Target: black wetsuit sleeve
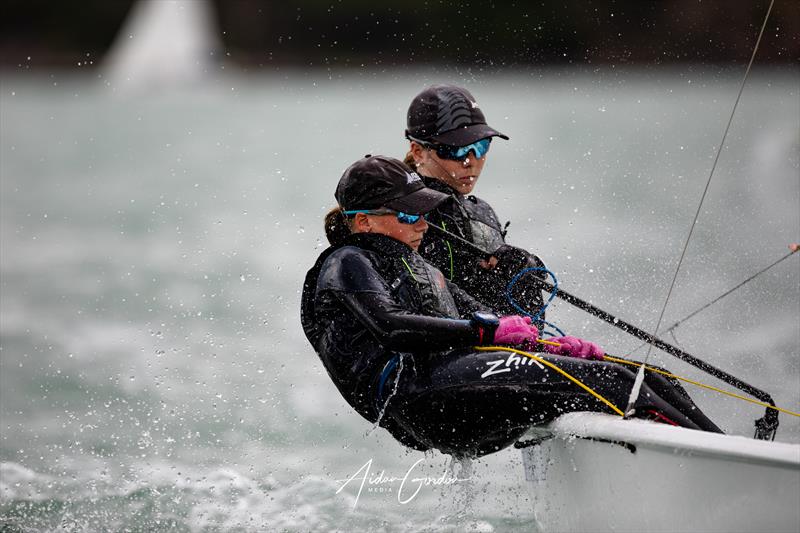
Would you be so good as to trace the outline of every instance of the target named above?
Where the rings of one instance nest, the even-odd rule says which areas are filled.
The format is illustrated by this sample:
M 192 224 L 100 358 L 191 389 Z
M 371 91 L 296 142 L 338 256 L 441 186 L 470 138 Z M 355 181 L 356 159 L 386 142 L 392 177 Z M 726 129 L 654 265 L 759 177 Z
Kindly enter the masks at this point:
M 338 291 L 334 294 L 376 338 L 387 349 L 395 351 L 436 351 L 459 347 L 473 346 L 478 343 L 478 329 L 468 320 L 463 320 L 425 316 L 410 313 L 401 307 L 387 294 L 379 292 L 352 292 Z
M 355 247 L 344 247 L 331 255 L 325 262 L 321 270 L 316 290 L 318 299 L 335 298 L 387 349 L 398 351 L 436 351 L 456 347 L 474 346 L 479 340 L 479 331 L 469 320 L 435 317 L 413 313 L 393 296 L 392 290 L 387 282 L 375 268 L 365 252 Z
M 317 260 L 313 267 L 307 272 L 303 286 L 301 300 L 301 323 L 304 333 L 311 344 L 316 348 L 319 340 L 324 333 L 324 329 L 320 324 L 316 317 L 314 303 L 317 285 L 317 280 L 323 263 L 331 253 L 335 251 L 335 247 L 330 247 L 323 252 Z

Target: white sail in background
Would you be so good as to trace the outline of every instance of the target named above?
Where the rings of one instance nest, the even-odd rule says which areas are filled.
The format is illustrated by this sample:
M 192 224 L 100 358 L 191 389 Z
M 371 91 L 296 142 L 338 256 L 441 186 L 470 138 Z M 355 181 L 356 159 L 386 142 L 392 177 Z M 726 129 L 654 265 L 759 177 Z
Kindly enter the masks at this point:
M 208 0 L 139 0 L 132 8 L 104 62 L 104 77 L 107 83 L 116 90 L 138 90 L 191 83 L 208 76 L 218 63 L 221 46 L 213 4 Z

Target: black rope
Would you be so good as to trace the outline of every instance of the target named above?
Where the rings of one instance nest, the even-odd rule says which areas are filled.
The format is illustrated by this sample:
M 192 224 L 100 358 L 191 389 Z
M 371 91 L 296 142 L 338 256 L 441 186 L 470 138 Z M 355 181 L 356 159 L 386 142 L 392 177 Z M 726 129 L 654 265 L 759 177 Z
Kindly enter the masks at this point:
M 752 386 L 720 369 L 715 367 L 675 346 L 668 343 L 635 326 L 624 321 L 584 300 L 567 292 L 561 286 L 555 296 L 580 309 L 637 338 L 670 354 L 760 400 L 775 407 L 774 401 L 768 393 Z M 774 437 L 774 433 L 777 428 L 777 410 L 767 409 L 764 417 L 756 421 L 756 438 L 764 440 Z M 430 227 L 454 240 L 483 259 L 490 257 L 491 253 L 484 250 L 473 243 L 435 224 L 427 222 Z M 553 291 L 554 286 L 546 281 L 534 278 L 534 282 L 543 290 Z

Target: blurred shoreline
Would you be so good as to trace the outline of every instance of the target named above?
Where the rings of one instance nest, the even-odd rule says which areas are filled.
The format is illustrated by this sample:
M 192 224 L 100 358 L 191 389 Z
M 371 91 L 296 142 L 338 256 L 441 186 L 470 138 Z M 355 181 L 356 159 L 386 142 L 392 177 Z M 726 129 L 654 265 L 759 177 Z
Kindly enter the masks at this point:
M 396 503 L 396 494 L 363 494 L 355 513 L 351 488 L 336 495 L 337 486 L 370 458 L 388 472 L 406 471 L 422 455 L 405 449 L 380 429 L 375 431 L 344 402 L 303 335 L 299 322 L 299 294 L 303 275 L 326 244 L 320 220 L 334 201 L 333 186 L 348 163 L 368 152 L 402 157 L 407 145 L 402 135 L 408 101 L 426 83 L 449 81 L 470 87 L 488 116 L 512 140 L 494 144 L 476 192 L 495 206 L 502 221 L 511 220 L 509 240 L 541 255 L 566 289 L 643 328 L 652 328 L 744 72 L 743 68 L 682 68 L 646 70 L 538 68 L 501 74 L 442 68 L 377 71 L 295 68 L 266 75 L 214 70 L 205 81 L 118 92 L 95 73 L 55 70 L 2 76 L 0 96 L 0 418 L 0 525 L 46 529 L 64 524 L 83 530 L 375 530 L 429 530 L 531 531 L 530 501 L 517 450 L 508 449 L 476 461 L 475 482 L 464 491 L 436 487 L 405 508 Z M 770 67 L 754 70 L 739 106 L 665 322 L 669 323 L 702 305 L 784 253 L 800 226 L 800 102 L 797 70 Z M 772 394 L 778 405 L 795 410 L 799 404 L 800 270 L 794 257 L 678 329 L 677 338 L 686 350 Z M 569 332 L 598 340 L 619 355 L 639 342 L 565 304 L 555 304 L 547 316 Z M 692 387 L 692 398 L 730 433 L 749 436 L 762 409 Z M 657 352 L 653 362 L 704 384 L 709 377 Z M 782 415 L 778 441 L 800 442 L 800 420 Z M 450 457 L 429 453 L 424 474 L 437 477 L 451 467 Z

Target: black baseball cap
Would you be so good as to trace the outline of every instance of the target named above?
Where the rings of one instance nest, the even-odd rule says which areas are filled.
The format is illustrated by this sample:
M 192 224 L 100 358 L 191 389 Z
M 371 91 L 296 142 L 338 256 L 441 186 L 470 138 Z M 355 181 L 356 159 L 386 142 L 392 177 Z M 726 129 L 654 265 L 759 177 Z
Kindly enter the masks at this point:
M 471 93 L 465 89 L 452 85 L 434 85 L 424 90 L 413 98 L 408 110 L 406 137 L 416 139 L 454 146 L 464 146 L 485 138 L 496 136 L 508 140 L 509 137 L 488 126 L 483 113 Z
M 336 189 L 335 197 L 340 207 L 345 211 L 365 209 L 378 209 L 383 207 L 414 215 L 422 215 L 432 210 L 449 197 L 445 194 L 426 187 L 419 175 L 399 160 L 389 157 L 368 155 L 354 163 L 344 171 Z

